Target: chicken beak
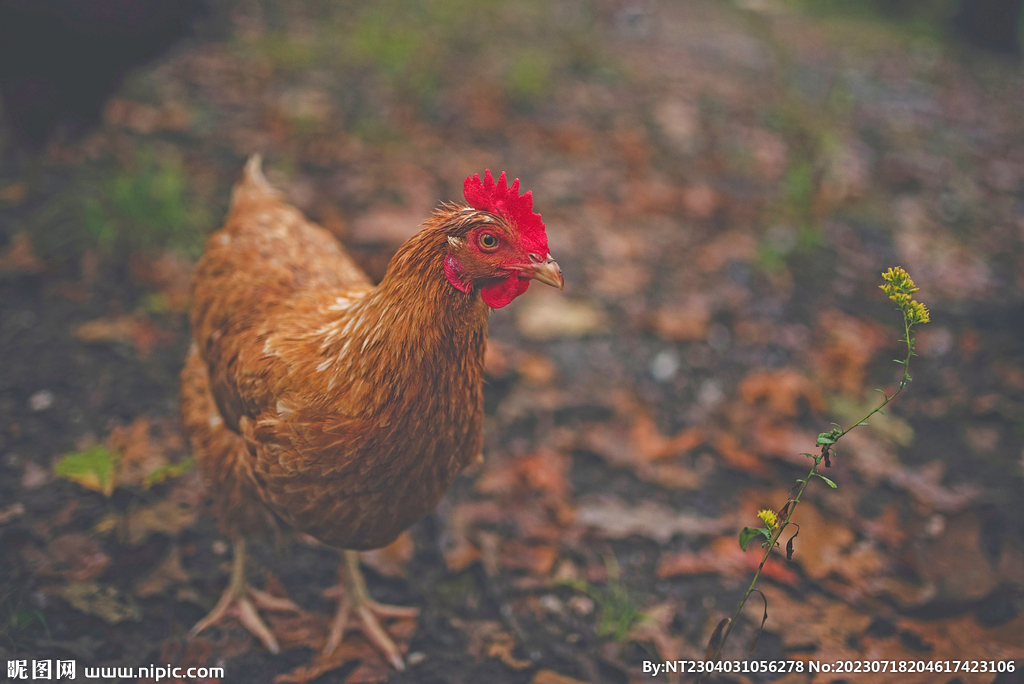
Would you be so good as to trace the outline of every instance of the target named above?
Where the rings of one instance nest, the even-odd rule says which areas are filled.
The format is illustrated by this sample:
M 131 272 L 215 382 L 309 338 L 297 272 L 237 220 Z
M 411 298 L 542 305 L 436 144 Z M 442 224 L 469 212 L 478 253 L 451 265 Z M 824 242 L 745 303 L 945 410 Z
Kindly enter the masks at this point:
M 527 268 L 523 270 L 523 275 L 564 291 L 564 280 L 561 269 L 555 260 L 549 255 L 546 260 L 532 264 Z

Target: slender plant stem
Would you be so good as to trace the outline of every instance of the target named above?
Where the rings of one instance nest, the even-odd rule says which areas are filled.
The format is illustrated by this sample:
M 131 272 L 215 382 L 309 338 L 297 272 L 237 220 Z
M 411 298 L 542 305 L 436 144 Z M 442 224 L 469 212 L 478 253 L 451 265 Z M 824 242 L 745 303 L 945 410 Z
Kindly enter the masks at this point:
M 783 532 L 788 526 L 805 490 L 813 477 L 818 476 L 817 469 L 827 452 L 836 442 L 855 428 L 865 424 L 870 418 L 884 409 L 910 382 L 909 363 L 913 353 L 913 346 L 910 321 L 904 316 L 905 334 L 904 341 L 907 346 L 907 355 L 903 361 L 898 361 L 903 367 L 903 374 L 898 387 L 892 395 L 886 395 L 884 400 L 863 418 L 834 436 L 832 443 L 825 445 L 821 456 L 814 456 L 814 464 L 803 481 L 795 497 L 791 500 L 786 517 L 778 526 L 766 545 L 766 550 L 749 586 L 726 627 L 711 659 L 717 661 L 732 629 L 750 595 L 754 590 L 763 569 Z

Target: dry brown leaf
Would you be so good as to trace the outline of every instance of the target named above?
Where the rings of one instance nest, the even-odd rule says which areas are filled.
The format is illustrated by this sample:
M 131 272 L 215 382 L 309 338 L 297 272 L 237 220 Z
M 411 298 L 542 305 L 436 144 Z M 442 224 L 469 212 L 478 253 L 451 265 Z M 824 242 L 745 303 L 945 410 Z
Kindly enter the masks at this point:
M 572 300 L 556 292 L 539 294 L 527 298 L 516 312 L 517 329 L 525 338 L 533 340 L 548 340 L 562 338 L 572 338 L 601 333 L 607 331 L 607 315 L 603 310 L 585 301 Z
M 165 497 L 155 503 L 140 507 L 129 512 L 126 522 L 129 542 L 133 545 L 142 544 L 152 533 L 164 534 L 173 537 L 192 526 L 198 517 L 204 489 L 200 485 L 198 472 L 194 471 L 187 476 L 181 479 Z
M 388 577 L 402 578 L 407 577 L 407 564 L 412 558 L 415 552 L 415 545 L 409 532 L 405 531 L 388 546 L 378 549 L 363 552 L 360 556 L 362 562 L 381 574 Z
M 783 368 L 783 369 L 755 372 L 744 378 L 739 387 L 739 394 L 743 401 L 752 406 L 762 405 L 773 417 L 790 418 L 799 416 L 804 402 L 812 411 L 821 412 L 826 406 L 823 397 L 815 384 L 795 369 Z
M 897 633 L 887 639 L 865 634 L 870 615 L 852 619 L 852 612 L 840 604 L 829 605 L 820 598 L 817 602 L 827 611 L 808 614 L 806 610 L 781 617 L 787 623 L 779 632 L 785 643 L 797 643 L 786 633 L 799 634 L 817 647 L 812 653 L 806 650 L 807 643 L 791 652 L 793 658 L 833 663 L 839 661 L 905 661 L 954 660 L 1003 661 L 1024 659 L 1024 648 L 1019 637 L 1024 626 L 1024 617 L 1019 617 L 1009 624 L 989 629 L 979 626 L 971 614 L 942 620 L 926 621 L 901 618 L 895 620 Z M 997 678 L 994 673 L 953 672 L 914 672 L 912 681 L 927 684 L 946 684 L 955 679 L 968 684 L 990 684 Z M 872 684 L 903 684 L 909 680 L 906 672 L 890 672 L 870 674 Z M 788 598 L 783 592 L 768 592 L 770 605 L 784 605 Z M 919 640 L 927 650 L 923 652 L 906 645 Z
M 143 415 L 135 419 L 128 427 L 115 427 L 107 437 L 106 446 L 121 455 L 118 465 L 117 484 L 129 486 L 144 486 L 147 476 L 166 466 L 168 461 L 164 451 L 150 440 L 150 422 L 148 416 Z
M 536 672 L 530 682 L 530 684 L 586 684 L 585 682 L 565 675 L 560 674 L 551 670 L 543 669 Z
M 546 545 L 528 545 L 512 539 L 501 546 L 500 564 L 505 568 L 526 570 L 536 576 L 547 576 L 558 557 L 558 550 L 554 546 Z
M 701 246 L 694 258 L 693 262 L 701 273 L 712 273 L 717 271 L 729 261 L 737 261 L 745 263 L 752 262 L 756 257 L 758 245 L 756 240 L 753 236 L 735 231 L 721 233 L 711 242 Z
M 122 315 L 91 320 L 76 326 L 72 331 L 73 335 L 82 342 L 91 343 L 101 343 L 118 342 L 132 345 L 142 355 L 147 355 L 156 347 L 165 345 L 171 342 L 174 336 L 169 332 L 160 328 L 144 317 L 137 315 Z
M 919 544 L 912 554 L 914 568 L 919 576 L 935 585 L 939 599 L 959 602 L 977 600 L 986 596 L 1002 583 L 1020 583 L 1024 575 L 1024 554 L 1018 544 L 1002 543 L 1001 553 L 996 557 L 985 551 L 982 539 L 982 521 L 975 512 L 965 512 L 946 521 L 944 529 L 931 542 Z
M 965 510 L 983 491 L 978 487 L 967 483 L 946 487 L 941 484 L 944 472 L 944 464 L 937 460 L 918 468 L 909 468 L 901 464 L 891 444 L 879 435 L 866 429 L 851 431 L 841 442 L 843 457 L 849 459 L 849 464 L 871 483 L 885 481 L 897 488 L 908 492 L 929 511 L 937 511 L 949 513 Z
M 182 566 L 180 549 L 175 543 L 163 560 L 144 578 L 136 584 L 134 594 L 139 597 L 143 598 L 161 593 L 171 586 L 189 581 L 189 576 Z
M 715 574 L 733 577 L 748 577 L 756 570 L 763 556 L 763 552 L 759 545 L 752 544 L 746 552 L 742 551 L 735 536 L 731 535 L 717 538 L 698 552 L 681 552 L 661 555 L 656 572 L 657 576 L 662 578 L 706 574 Z M 766 562 L 761 576 L 795 587 L 799 581 L 799 576 L 787 566 L 781 556 L 775 554 Z
M 19 502 L 8 505 L 0 510 L 0 525 L 4 525 L 16 519 L 24 514 L 26 509 L 22 503 Z
M 201 667 L 213 665 L 214 643 L 201 637 L 186 640 L 170 639 L 164 642 L 157 662 L 166 667 L 180 667 L 184 673 L 191 667 Z M 217 659 L 226 659 L 248 651 L 248 641 L 227 643 L 222 639 L 216 643 Z M 182 678 L 161 679 L 159 684 L 217 684 L 217 679 L 188 679 Z M 158 684 L 155 678 L 142 678 L 137 681 L 147 684 Z
M 678 605 L 670 602 L 648 607 L 643 610 L 643 618 L 635 623 L 630 629 L 627 635 L 627 640 L 639 642 L 649 642 L 654 644 L 658 657 L 665 661 L 674 661 L 682 658 L 686 647 L 684 638 L 670 635 L 671 625 L 675 620 Z
M 858 541 L 856 534 L 837 518 L 821 511 L 814 505 L 804 500 L 797 508 L 791 520 L 800 525 L 799 537 L 794 541 L 795 551 L 793 560 L 800 564 L 809 577 L 818 581 L 830 576 L 838 577 L 846 584 L 856 588 L 861 587 L 875 577 L 888 571 L 888 561 L 869 540 Z M 790 534 L 796 532 L 796 528 L 787 528 L 785 535 L 787 541 Z
M 716 535 L 724 529 L 733 526 L 730 522 L 714 518 L 707 518 L 693 514 L 679 513 L 673 509 L 648 500 L 636 506 L 631 506 L 618 497 L 610 496 L 583 498 L 576 510 L 576 521 L 579 525 L 594 528 L 605 538 L 620 539 L 635 535 L 646 537 L 665 544 L 676 534 L 683 534 L 691 537 Z
M 28 182 L 20 182 L 0 188 L 0 201 L 14 205 L 20 204 L 28 194 L 29 186 Z
M 116 97 L 110 100 L 104 111 L 104 120 L 110 125 L 129 129 L 137 133 L 148 135 L 162 130 L 175 131 L 184 131 L 190 126 L 191 114 L 182 104 L 170 102 L 159 108 L 149 104 Z
M 780 635 L 784 648 L 791 649 L 805 649 L 809 647 L 827 648 L 837 644 L 844 644 L 849 640 L 863 634 L 874 619 L 871 614 L 858 611 L 841 601 L 835 601 L 816 594 L 797 597 L 784 589 L 770 585 L 760 586 L 767 599 L 769 617 L 764 630 Z
M 551 384 L 557 376 L 557 366 L 548 358 L 540 354 L 532 353 L 520 353 L 515 363 L 516 370 L 527 384 L 543 386 Z
M 715 451 L 723 458 L 730 467 L 753 473 L 763 473 L 766 467 L 757 456 L 741 447 L 739 441 L 734 435 L 723 432 L 716 435 L 714 442 Z
M 120 592 L 116 587 L 94 583 L 87 583 L 76 582 L 52 590 L 71 604 L 77 610 L 99 617 L 109 624 L 115 624 L 125 621 L 140 621 L 142 617 L 142 611 L 131 596 Z
M 503 378 L 508 374 L 510 365 L 509 359 L 512 352 L 502 343 L 488 339 L 486 342 L 484 362 L 485 371 L 488 376 L 495 378 Z
M 532 666 L 532 661 L 516 658 L 513 654 L 516 644 L 512 635 L 504 631 L 500 631 L 492 635 L 486 648 L 486 655 L 490 658 L 496 658 L 513 670 L 522 670 Z
M 58 537 L 51 541 L 48 547 L 48 551 L 52 564 L 51 571 L 58 572 L 72 582 L 88 582 L 97 578 L 103 574 L 110 565 L 111 559 L 101 549 L 98 542 L 94 538 L 81 534 L 67 534 Z
M 14 234 L 7 249 L 0 253 L 0 274 L 38 273 L 45 269 L 45 265 L 35 254 L 29 234 L 25 232 Z
M 467 652 L 477 660 L 481 660 L 485 657 L 492 658 L 497 658 L 506 665 L 515 670 L 526 669 L 532 665 L 531 661 L 514 658 L 513 651 L 516 645 L 513 637 L 503 627 L 500 622 L 487 620 L 467 621 L 456 618 L 450 620 L 452 625 L 466 634 L 468 641 Z
M 656 462 L 690 452 L 705 441 L 705 432 L 697 427 L 685 429 L 671 438 L 662 435 L 651 417 L 642 412 L 636 412 L 632 425 L 628 427 L 618 424 L 601 423 L 591 426 L 579 436 L 580 446 L 596 453 L 613 466 L 631 469 L 639 479 L 672 489 L 690 490 L 700 488 L 704 479 L 698 472 L 677 462 L 662 463 Z
M 447 567 L 454 572 L 460 571 L 481 558 L 480 551 L 471 539 L 474 528 L 478 522 L 495 523 L 504 519 L 506 513 L 496 501 L 474 502 L 461 503 L 453 507 L 446 520 L 446 530 L 442 550 Z
M 190 302 L 191 290 L 191 274 L 193 265 L 188 259 L 174 252 L 164 251 L 155 256 L 143 253 L 133 253 L 129 259 L 129 268 L 132 278 L 137 282 L 155 289 L 162 297 L 161 304 L 169 311 L 186 311 Z
M 806 452 L 810 453 L 820 449 L 816 445 L 816 435 L 799 428 L 789 421 L 783 422 L 773 421 L 766 417 L 758 416 L 752 419 L 748 425 L 754 447 L 758 454 L 785 460 L 800 466 L 809 465 L 810 461 L 802 454 Z
M 673 307 L 660 309 L 653 314 L 650 324 L 654 331 L 660 336 L 666 339 L 680 341 L 692 341 L 703 340 L 706 336 L 711 317 L 710 303 L 708 297 L 701 295 L 692 295 L 682 303 Z
M 849 316 L 837 310 L 829 310 L 820 314 L 816 328 L 825 338 L 816 346 L 813 356 L 819 380 L 826 386 L 852 396 L 861 396 L 864 390 L 864 379 L 867 366 L 882 347 L 894 344 L 897 337 L 887 334 L 878 323 Z
M 315 613 L 268 613 L 267 621 L 283 650 L 303 647 L 311 649 L 316 655 L 310 662 L 278 676 L 274 680 L 275 684 L 302 683 L 314 680 L 323 674 L 355 660 L 362 661 L 344 680 L 346 684 L 362 684 L 382 681 L 393 673 L 393 669 L 384 659 L 378 650 L 358 632 L 347 632 L 341 644 L 328 656 L 323 656 L 321 652 L 327 640 L 330 626 L 330 617 Z M 408 641 L 416 631 L 417 621 L 413 618 L 404 618 L 390 621 L 384 626 L 403 654 L 408 650 Z

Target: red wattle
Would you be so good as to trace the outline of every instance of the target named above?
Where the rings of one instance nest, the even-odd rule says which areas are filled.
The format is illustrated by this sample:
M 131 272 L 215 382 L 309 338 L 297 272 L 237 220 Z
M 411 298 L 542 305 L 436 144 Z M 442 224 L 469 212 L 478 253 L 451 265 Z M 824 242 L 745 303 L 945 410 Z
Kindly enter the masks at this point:
M 510 303 L 517 297 L 525 293 L 529 286 L 530 280 L 513 275 L 481 287 L 481 296 L 485 303 L 492 309 L 502 308 Z

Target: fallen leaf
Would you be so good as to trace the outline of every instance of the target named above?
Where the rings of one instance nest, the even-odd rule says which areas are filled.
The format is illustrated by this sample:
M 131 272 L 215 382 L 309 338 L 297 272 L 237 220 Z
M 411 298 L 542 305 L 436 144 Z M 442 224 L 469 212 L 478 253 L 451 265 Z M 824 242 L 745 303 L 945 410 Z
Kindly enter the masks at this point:
M 1024 556 L 1019 545 L 1012 543 L 1008 534 L 1000 545 L 1001 551 L 997 556 L 986 551 L 981 519 L 975 512 L 964 512 L 947 520 L 941 533 L 931 540 L 919 542 L 909 556 L 917 575 L 936 586 L 938 599 L 956 602 L 966 602 L 980 599 L 988 595 L 1001 584 L 1019 583 L 1024 576 Z
M 764 472 L 765 466 L 757 456 L 742 447 L 738 439 L 732 434 L 721 432 L 714 437 L 714 449 L 724 460 L 729 466 L 738 470 L 756 473 Z
M 154 503 L 130 511 L 127 518 L 128 541 L 133 545 L 141 544 L 153 534 L 165 534 L 174 538 L 182 531 L 192 526 L 198 518 L 203 489 L 198 482 L 195 472 L 191 477 L 182 479 L 164 498 Z
M 825 402 L 816 385 L 797 370 L 788 368 L 778 370 L 758 371 L 746 376 L 740 384 L 738 392 L 743 401 L 752 406 L 761 406 L 774 417 L 791 418 L 799 415 L 804 404 L 813 411 L 820 412 L 825 409 Z
M 572 300 L 557 293 L 551 294 L 539 294 L 527 298 L 517 312 L 516 317 L 517 329 L 525 338 L 535 340 L 548 340 L 562 338 L 572 338 L 601 333 L 607 331 L 607 316 L 604 311 L 585 301 Z
M 447 567 L 454 572 L 460 571 L 481 558 L 480 550 L 471 539 L 475 525 L 481 521 L 495 523 L 505 519 L 505 512 L 496 501 L 472 501 L 456 504 L 446 518 L 446 529 L 442 539 L 442 551 Z
M 881 436 L 868 430 L 854 430 L 846 435 L 841 444 L 843 454 L 853 468 L 871 482 L 886 482 L 909 493 L 921 504 L 929 510 L 950 513 L 964 510 L 984 492 L 980 487 L 969 483 L 963 483 L 948 487 L 941 484 L 945 467 L 942 461 L 937 460 L 918 468 L 910 468 L 901 464 L 891 444 Z
M 670 634 L 672 624 L 676 618 L 678 607 L 675 603 L 669 602 L 645 608 L 640 619 L 632 626 L 626 636 L 628 640 L 638 642 L 648 642 L 654 644 L 658 657 L 664 661 L 674 661 L 682 658 L 685 647 L 685 640 L 678 636 L 674 636 Z
M 122 316 L 99 318 L 75 326 L 72 330 L 72 334 L 81 341 L 87 343 L 102 343 L 117 342 L 131 345 L 143 356 L 148 355 L 156 346 L 163 346 L 172 341 L 174 336 L 169 332 L 158 327 L 142 315 L 123 315 Z
M 54 464 L 54 475 L 72 480 L 91 490 L 100 492 L 109 497 L 113 492 L 116 482 L 116 472 L 119 455 L 108 448 L 96 445 L 83 451 L 65 454 Z
M 44 270 L 45 265 L 35 254 L 29 234 L 24 231 L 13 236 L 7 249 L 0 253 L 0 275 L 9 274 L 39 273 Z M 6 190 L 17 186 L 9 186 Z
M 405 531 L 389 545 L 383 548 L 366 551 L 360 554 L 361 562 L 367 565 L 382 575 L 389 577 L 400 578 L 407 577 L 407 564 L 412 558 L 415 552 L 415 545 L 409 532 Z
M 680 552 L 662 555 L 657 566 L 656 575 L 661 578 L 707 574 L 714 574 L 735 577 L 748 577 L 758 568 L 764 552 L 758 544 L 751 545 L 746 552 L 742 551 L 735 536 L 730 535 L 717 538 L 698 552 Z M 795 586 L 800 582 L 798 574 L 788 567 L 780 557 L 773 554 L 766 563 L 762 572 L 763 576 L 791 586 Z M 755 549 L 757 554 L 750 550 Z
M 679 305 L 660 309 L 655 312 L 651 318 L 650 325 L 657 334 L 666 339 L 678 341 L 695 341 L 705 339 L 711 318 L 711 311 L 708 297 L 701 295 L 692 295 Z
M 709 536 L 718 534 L 721 530 L 732 526 L 732 523 L 714 518 L 708 518 L 692 514 L 679 513 L 673 509 L 654 502 L 646 501 L 636 506 L 631 506 L 615 496 L 599 496 L 583 498 L 576 510 L 576 521 L 579 525 L 596 529 L 605 538 L 620 539 L 635 535 L 646 537 L 664 544 L 677 534 L 692 536 Z
M 161 562 L 144 578 L 135 585 L 135 595 L 142 598 L 162 593 L 171 586 L 189 581 L 189 576 L 182 566 L 180 549 L 175 543 Z
M 833 395 L 829 401 L 829 410 L 843 424 L 852 425 L 861 419 L 880 404 L 882 400 L 881 396 L 876 392 L 871 392 L 866 395 L 866 400 L 862 402 L 857 402 L 845 395 Z M 870 429 L 885 436 L 902 447 L 907 447 L 912 444 L 914 437 L 914 430 L 907 422 L 896 417 L 891 413 L 877 413 L 868 420 Z
M 0 188 L 0 200 L 9 204 L 16 205 L 21 203 L 28 194 L 29 186 L 28 182 L 20 182 Z
M 518 355 L 515 365 L 516 370 L 526 384 L 543 386 L 551 384 L 557 376 L 557 366 L 548 358 L 540 354 L 530 353 L 523 353 Z
M 888 335 L 879 324 L 847 315 L 837 310 L 827 310 L 818 316 L 817 329 L 824 338 L 814 348 L 812 356 L 817 369 L 818 378 L 825 386 L 852 396 L 862 396 L 866 368 L 881 348 L 894 343 L 895 339 Z
M 757 241 L 753 236 L 736 231 L 719 233 L 713 241 L 700 247 L 694 257 L 693 262 L 701 273 L 712 273 L 717 271 L 729 261 L 735 261 L 749 263 L 755 259 L 757 252 Z
M 568 676 L 563 675 L 551 670 L 541 669 L 536 672 L 530 682 L 530 684 L 586 684 L 585 682 Z
M 809 577 L 820 580 L 833 575 L 852 587 L 863 587 L 864 583 L 889 570 L 889 564 L 870 540 L 858 541 L 857 535 L 838 518 L 827 514 L 810 502 L 802 501 L 796 509 L 792 520 L 800 525 L 800 535 L 795 541 L 794 561 L 800 564 Z M 797 528 L 787 528 L 784 536 L 787 540 Z
M 6 524 L 25 514 L 25 507 L 21 502 L 12 504 L 0 509 L 0 525 Z
M 114 427 L 105 442 L 107 447 L 120 455 L 117 465 L 116 485 L 121 486 L 137 486 L 146 488 L 171 476 L 182 474 L 192 469 L 194 463 L 188 458 L 172 463 L 171 458 L 184 450 L 184 440 L 180 433 L 165 422 L 154 425 L 147 416 L 143 415 L 135 419 L 128 427 Z
M 547 576 L 558 557 L 558 551 L 554 546 L 546 545 L 528 545 L 512 539 L 501 546 L 500 564 L 504 567 L 510 569 L 519 569 L 526 570 L 536 576 Z
M 765 623 L 765 630 L 779 635 L 785 648 L 789 649 L 826 648 L 845 643 L 860 636 L 867 630 L 873 619 L 870 613 L 860 611 L 841 601 L 832 600 L 817 594 L 797 596 L 782 588 L 763 584 L 762 588 L 768 603 L 769 620 Z
M 513 670 L 522 670 L 532 666 L 532 661 L 516 658 L 513 654 L 516 644 L 514 639 L 508 632 L 500 631 L 491 635 L 486 648 L 486 655 L 490 658 L 496 658 Z
M 579 435 L 579 445 L 602 457 L 612 466 L 630 469 L 642 480 L 672 489 L 690 490 L 699 488 L 703 482 L 701 474 L 678 462 L 660 462 L 690 452 L 705 441 L 705 433 L 700 427 L 688 428 L 671 437 L 662 436 L 651 416 L 640 412 L 635 414 L 632 425 L 628 427 L 618 423 L 601 423 L 590 426 Z
M 26 489 L 31 490 L 36 489 L 52 481 L 52 476 L 50 471 L 40 466 L 33 461 L 26 461 L 21 481 L 21 486 Z
M 130 256 L 128 266 L 133 280 L 155 290 L 160 299 L 156 302 L 151 301 L 147 309 L 154 313 L 165 311 L 187 311 L 191 295 L 191 276 L 193 265 L 187 258 L 170 251 L 163 251 L 156 255 L 137 252 Z
M 54 589 L 55 593 L 63 598 L 77 610 L 99 617 L 109 624 L 116 624 L 126 621 L 142 621 L 142 611 L 131 596 L 123 593 L 113 586 L 91 583 L 72 583 L 65 586 Z
M 52 570 L 60 573 L 69 580 L 73 582 L 88 582 L 102 575 L 110 565 L 111 559 L 101 549 L 98 542 L 94 538 L 81 534 L 66 534 L 53 539 L 48 546 L 48 552 L 53 564 Z

